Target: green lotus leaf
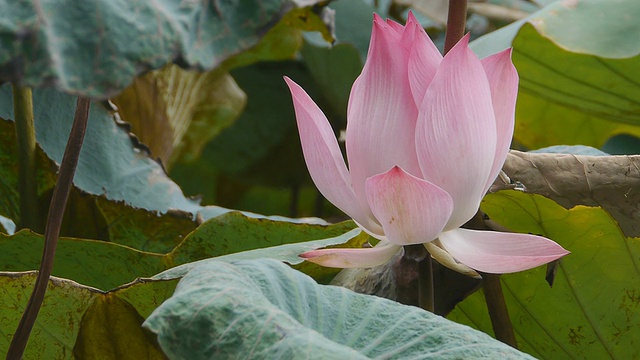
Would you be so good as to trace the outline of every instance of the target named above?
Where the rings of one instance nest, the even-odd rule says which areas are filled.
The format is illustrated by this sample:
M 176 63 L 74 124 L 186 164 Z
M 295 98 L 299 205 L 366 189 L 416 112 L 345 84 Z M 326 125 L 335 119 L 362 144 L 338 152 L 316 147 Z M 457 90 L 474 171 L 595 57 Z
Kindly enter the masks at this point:
M 208 262 L 192 268 L 177 286 L 174 296 L 161 305 L 146 321 L 143 325 L 158 335 L 158 341 L 169 358 L 182 359 L 241 359 L 252 358 L 275 359 L 374 359 L 399 358 L 478 358 L 531 359 L 531 357 L 468 327 L 456 324 L 424 310 L 373 296 L 358 294 L 344 288 L 317 284 L 313 279 L 275 260 L 262 259 L 231 262 Z

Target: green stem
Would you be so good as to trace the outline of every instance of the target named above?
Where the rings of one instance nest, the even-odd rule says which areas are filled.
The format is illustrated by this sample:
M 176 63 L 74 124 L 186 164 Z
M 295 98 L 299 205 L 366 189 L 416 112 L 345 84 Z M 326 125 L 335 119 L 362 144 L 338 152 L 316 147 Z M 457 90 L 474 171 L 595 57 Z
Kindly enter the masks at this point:
M 418 303 L 421 308 L 434 313 L 434 287 L 433 272 L 432 259 L 430 254 L 422 244 L 416 244 L 414 245 L 408 245 L 404 247 L 405 251 L 404 258 L 414 261 L 417 267 L 418 279 L 418 296 Z
M 467 0 L 449 0 L 448 17 L 446 29 L 444 52 L 445 54 L 464 36 L 467 12 Z
M 48 215 L 45 231 L 45 241 L 42 260 L 34 288 L 31 295 L 26 309 L 11 342 L 6 359 L 21 359 L 25 349 L 32 329 L 43 301 L 53 266 L 58 238 L 67 201 L 71 188 L 87 126 L 90 103 L 88 99 L 79 97 L 77 103 L 75 117 L 61 164 Z
M 482 273 L 484 294 L 494 332 L 497 339 L 517 349 L 517 342 L 504 297 L 500 280 L 500 275 L 492 274 Z
M 17 147 L 19 162 L 19 179 L 18 183 L 20 214 L 17 229 L 28 228 L 38 232 L 42 232 L 42 225 L 39 214 L 37 192 L 36 155 L 36 142 L 32 98 L 32 92 L 30 88 L 13 85 L 12 87 Z

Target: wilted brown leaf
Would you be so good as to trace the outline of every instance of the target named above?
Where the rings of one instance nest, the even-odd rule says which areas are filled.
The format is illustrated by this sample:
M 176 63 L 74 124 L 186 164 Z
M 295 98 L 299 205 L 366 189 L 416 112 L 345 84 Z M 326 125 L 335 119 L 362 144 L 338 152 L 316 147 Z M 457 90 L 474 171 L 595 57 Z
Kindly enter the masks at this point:
M 577 205 L 600 206 L 609 212 L 617 221 L 627 236 L 640 236 L 640 156 L 591 156 L 564 154 L 527 153 L 511 150 L 503 169 L 512 182 L 521 183 L 525 192 L 539 194 L 554 200 L 566 208 L 570 208 Z M 499 179 L 492 188 L 492 192 L 514 186 Z

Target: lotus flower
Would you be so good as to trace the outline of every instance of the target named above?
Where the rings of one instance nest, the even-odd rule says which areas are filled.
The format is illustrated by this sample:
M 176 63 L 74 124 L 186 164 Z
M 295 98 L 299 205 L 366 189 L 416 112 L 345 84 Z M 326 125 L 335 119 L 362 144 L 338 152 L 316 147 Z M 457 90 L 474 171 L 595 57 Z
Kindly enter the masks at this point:
M 506 158 L 513 132 L 518 76 L 510 58 L 510 49 L 480 60 L 468 47 L 469 35 L 465 36 L 443 57 L 411 13 L 405 26 L 375 15 L 368 56 L 362 72 L 351 89 L 347 115 L 346 142 L 347 168 L 334 133 L 325 115 L 304 90 L 289 78 L 284 77 L 292 95 L 304 157 L 312 179 L 323 196 L 348 215 L 365 231 L 382 241 L 373 248 L 312 250 L 299 256 L 328 267 L 373 267 L 386 262 L 405 245 L 423 243 L 434 258 L 444 265 L 464 273 L 475 273 L 472 269 L 490 273 L 506 273 L 529 269 L 562 257 L 569 253 L 550 239 L 534 235 L 468 230 L 459 227 L 474 216 L 484 195 L 497 176 Z

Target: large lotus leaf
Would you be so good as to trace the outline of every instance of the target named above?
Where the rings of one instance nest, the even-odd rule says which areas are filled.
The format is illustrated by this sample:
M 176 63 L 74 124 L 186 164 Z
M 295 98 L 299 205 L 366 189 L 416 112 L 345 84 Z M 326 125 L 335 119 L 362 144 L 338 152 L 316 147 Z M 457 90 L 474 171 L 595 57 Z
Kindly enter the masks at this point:
M 185 197 L 179 187 L 169 179 L 159 163 L 150 158 L 144 149 L 136 146 L 135 141 L 125 128 L 115 123 L 113 116 L 99 103 L 93 103 L 89 114 L 88 127 L 73 184 L 90 194 L 104 194 L 111 200 L 123 200 L 132 206 L 164 212 L 171 208 L 192 212 L 198 211 L 199 207 L 195 201 Z M 74 97 L 51 89 L 36 89 L 33 94 L 35 124 L 37 141 L 48 156 L 59 164 L 62 158 L 73 119 L 76 99 Z M 7 119 L 14 119 L 10 85 L 0 86 L 0 117 Z
M 60 235 L 66 237 L 108 241 L 148 252 L 165 253 L 170 251 L 178 245 L 192 231 L 198 226 L 191 213 L 175 210 L 170 210 L 163 214 L 157 212 L 144 209 L 135 208 L 122 201 L 109 200 L 103 195 L 97 195 L 87 194 L 73 187 L 65 211 Z M 40 202 L 42 218 L 46 217 L 51 198 L 51 191 L 41 198 Z
M 361 247 L 368 242 L 369 236 L 360 232 L 351 220 L 331 225 L 326 224 L 296 223 L 286 218 L 282 221 L 261 217 L 252 217 L 239 212 L 227 212 L 204 222 L 183 240 L 179 246 L 165 256 L 165 263 L 171 266 L 182 265 L 174 273 L 173 268 L 167 272 L 169 277 L 182 276 L 191 266 L 191 262 L 211 258 L 219 258 L 227 261 L 237 259 L 271 258 L 287 262 L 320 282 L 330 282 L 340 269 L 328 268 L 304 261 L 297 256 L 306 251 L 324 247 L 343 247 L 354 248 Z
M 32 332 L 24 355 L 24 359 L 94 359 L 98 358 L 115 359 L 165 359 L 152 335 L 141 328 L 141 324 L 149 313 L 172 294 L 177 281 L 165 281 L 142 279 L 107 293 L 64 279 L 54 277 L 50 280 L 44 302 Z M 0 353 L 5 354 L 29 297 L 35 278 L 35 272 L 26 273 L 0 273 Z
M 66 208 L 61 231 L 61 236 L 89 239 L 111 241 L 145 251 L 168 252 L 178 245 L 187 234 L 196 228 L 197 224 L 193 218 L 193 214 L 176 210 L 170 210 L 163 214 L 133 207 L 122 201 L 110 201 L 103 195 L 93 195 L 73 188 Z M 13 122 L 0 119 L 0 136 L 3 140 L 0 149 L 0 171 L 3 175 L 0 179 L 0 212 L 19 224 L 20 217 L 17 187 L 18 179 L 15 131 Z M 38 146 L 36 153 L 38 161 L 38 170 L 37 181 L 41 219 L 46 219 L 58 167 L 50 160 Z M 31 229 L 41 233 L 44 229 L 44 223 L 40 228 Z M 229 210 L 219 208 L 219 213 Z
M 208 262 L 194 268 L 180 281 L 173 296 L 151 314 L 144 325 L 157 334 L 159 343 L 168 356 L 175 359 L 336 359 L 437 358 L 490 358 L 529 359 L 529 356 L 492 339 L 487 335 L 449 321 L 419 308 L 402 305 L 385 299 L 355 293 L 340 287 L 319 285 L 307 276 L 275 260 L 262 259 L 236 262 Z
M 609 137 L 622 133 L 640 135 L 640 117 L 637 111 L 640 100 L 638 84 L 630 80 L 639 77 L 640 56 L 618 59 L 611 59 L 588 54 L 580 54 L 568 52 L 542 36 L 531 25 L 525 25 L 513 43 L 514 49 L 513 58 L 520 75 L 520 90 L 516 116 L 517 120 L 515 138 L 527 147 L 536 148 L 560 143 L 565 144 L 581 144 L 601 147 Z M 586 26 L 595 26 L 587 22 Z
M 635 14 L 640 9 L 640 5 L 634 0 L 613 0 L 605 2 L 597 0 L 568 1 L 556 0 L 539 11 L 524 19 L 502 28 L 476 40 L 471 46 L 478 55 L 484 57 L 504 49 L 510 45 L 513 40 L 519 36 L 519 30 L 525 23 L 530 23 L 543 35 L 562 48 L 575 53 L 589 54 L 609 58 L 628 58 L 640 54 L 640 40 L 631 37 L 617 36 L 628 31 L 632 33 L 640 31 L 640 24 L 633 21 L 629 14 Z
M 185 197 L 178 186 L 164 173 L 163 168 L 141 147 L 125 128 L 114 123 L 112 116 L 98 104 L 94 103 L 80 164 L 74 181 L 80 192 L 74 190 L 67 208 L 67 216 L 62 231 L 69 236 L 108 240 L 136 247 L 141 243 L 149 245 L 148 240 L 159 236 L 165 239 L 176 233 L 183 234 L 185 229 L 194 227 L 185 220 L 185 211 L 205 220 L 232 211 L 218 206 L 199 206 L 195 201 Z M 17 158 L 15 146 L 15 130 L 12 122 L 0 120 L 0 171 L 3 175 L 0 179 L 0 213 L 15 221 L 19 220 L 17 185 Z M 44 128 L 36 126 L 38 141 L 43 145 L 46 155 L 38 149 L 38 184 L 42 210 L 46 214 L 57 170 L 55 165 L 47 156 L 57 161 L 61 160 L 66 141 L 66 133 L 47 123 L 46 119 L 36 124 L 43 124 Z M 35 90 L 38 99 L 54 101 L 51 112 L 69 132 L 72 111 L 63 111 L 62 115 L 55 112 L 74 102 L 71 97 L 52 90 Z M 0 87 L 0 117 L 12 115 L 11 94 L 8 87 Z M 244 213 L 250 217 L 301 223 L 326 223 L 316 218 L 293 219 L 280 216 L 268 216 L 252 213 Z M 36 120 L 48 114 L 45 105 L 36 106 Z M 155 241 L 150 248 L 141 248 L 150 251 L 165 251 L 152 246 L 174 246 L 167 243 Z M 147 236 L 134 239 L 119 237 L 125 231 Z M 165 214 L 148 223 L 140 223 L 137 219 L 151 219 L 157 211 Z M 109 228 L 118 222 L 135 226 L 124 228 L 120 226 Z M 105 202 L 102 196 L 115 202 Z M 150 228 L 160 224 L 156 230 Z M 91 194 L 105 194 L 98 197 Z
M 552 289 L 546 282 L 544 267 L 500 277 L 519 346 L 522 350 L 542 359 L 577 358 L 604 359 L 631 359 L 637 357 L 638 333 L 640 326 L 640 314 L 638 310 L 640 293 L 640 238 L 626 238 L 614 220 L 603 209 L 580 206 L 568 210 L 550 200 L 538 195 L 525 194 L 517 191 L 505 191 L 485 196 L 482 208 L 492 220 L 514 231 L 541 234 L 554 240 L 572 252 L 559 262 Z M 476 293 L 462 302 L 449 318 L 475 327 L 488 333 L 493 333 L 482 294 Z
M 186 237 L 182 243 L 169 254 L 173 263 L 177 265 L 203 259 L 262 248 L 328 238 L 344 234 L 355 227 L 354 223 L 350 221 L 328 226 L 323 225 L 301 224 L 274 221 L 269 219 L 249 218 L 237 212 L 230 212 L 208 220 L 202 224 L 193 232 Z
M 230 212 L 208 220 L 181 240 L 179 234 L 173 241 L 182 240 L 179 246 L 174 249 L 165 242 L 155 243 L 156 251 L 164 246 L 165 252 L 148 252 L 112 242 L 70 238 L 59 238 L 53 271 L 53 275 L 76 281 L 83 284 L 104 290 L 112 289 L 132 281 L 138 277 L 150 277 L 174 266 L 207 258 L 220 256 L 262 248 L 276 247 L 283 244 L 301 243 L 297 246 L 282 250 L 277 248 L 264 255 L 282 260 L 288 260 L 315 246 L 339 246 L 358 247 L 367 241 L 367 237 L 359 237 L 357 233 L 349 233 L 355 226 L 352 221 L 333 225 L 316 225 L 272 220 L 261 218 L 249 218 L 238 212 Z M 0 271 L 24 271 L 38 269 L 44 240 L 43 236 L 27 230 L 23 230 L 13 235 L 0 234 Z M 310 274 L 322 279 L 335 275 L 336 270 L 309 264 L 301 264 L 302 268 Z M 123 234 L 131 242 L 138 242 L 138 234 Z M 323 239 L 322 243 L 305 244 L 305 242 Z M 144 242 L 142 247 L 153 247 Z M 114 226 L 127 226 L 116 222 Z
M 56 257 L 53 269 L 53 276 L 74 280 L 82 284 L 105 290 L 109 290 L 130 282 L 139 277 L 149 277 L 162 271 L 167 268 L 162 254 L 147 253 L 117 244 L 103 241 L 67 238 L 60 238 L 56 250 Z M 0 271 L 25 271 L 38 269 L 41 260 L 44 241 L 43 236 L 27 230 L 22 230 L 11 236 L 0 234 Z
M 182 277 L 192 268 L 209 262 L 222 261 L 248 260 L 264 258 L 269 258 L 283 261 L 291 265 L 295 268 L 314 278 L 317 282 L 328 283 L 341 270 L 324 267 L 304 260 L 298 255 L 304 252 L 316 249 L 328 247 L 336 248 L 345 247 L 353 248 L 356 247 L 361 247 L 369 241 L 369 235 L 363 232 L 358 227 L 341 235 L 325 239 L 305 241 L 249 250 L 183 264 L 170 269 L 153 277 L 159 279 L 173 279 Z
M 151 359 L 164 359 L 165 357 L 154 341 L 154 337 L 139 326 L 145 320 L 135 309 L 132 305 L 116 296 L 94 299 L 93 304 L 88 308 L 83 316 L 80 330 L 78 334 L 74 348 L 74 358 L 79 359 L 85 359 L 97 357 L 104 357 L 107 353 L 118 359 L 128 358 L 133 359 L 142 356 Z
M 520 76 L 520 89 L 516 112 L 516 140 L 531 149 L 558 144 L 581 144 L 600 147 L 613 135 L 624 133 L 640 136 L 640 117 L 637 110 L 640 99 L 637 79 L 640 75 L 640 41 L 638 37 L 628 35 L 640 33 L 640 25 L 633 14 L 640 14 L 640 2 L 633 0 L 602 1 L 598 0 L 583 0 L 579 1 L 558 1 L 527 18 L 477 40 L 471 45 L 480 55 L 485 56 L 513 45 L 513 60 Z
M 157 69 L 172 61 L 184 66 L 200 69 L 212 69 L 230 57 L 251 48 L 291 9 L 302 3 L 307 6 L 315 5 L 316 1 L 274 0 L 253 0 L 240 3 L 226 0 L 213 3 L 169 0 L 153 1 L 142 0 L 121 2 L 101 1 L 80 4 L 70 1 L 47 0 L 39 2 L 0 1 L 0 31 L 4 34 L 0 39 L 0 47 L 7 50 L 0 57 L 0 80 L 9 81 L 32 87 L 54 84 L 61 91 L 82 95 L 96 99 L 103 99 L 113 96 L 130 84 L 135 76 L 150 69 Z M 316 16 L 307 9 L 305 14 L 307 18 Z

